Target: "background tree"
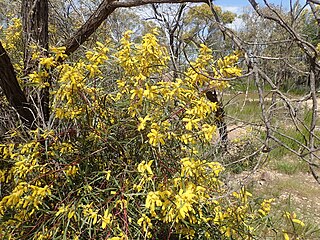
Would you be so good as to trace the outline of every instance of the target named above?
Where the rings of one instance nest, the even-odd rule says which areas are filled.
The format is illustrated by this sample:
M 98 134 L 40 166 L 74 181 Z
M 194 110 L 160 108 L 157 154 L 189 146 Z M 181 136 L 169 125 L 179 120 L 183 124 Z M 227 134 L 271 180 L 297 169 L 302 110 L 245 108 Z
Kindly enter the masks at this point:
M 227 44 L 229 39 L 224 39 L 223 35 L 215 23 L 213 14 L 210 8 L 207 4 L 200 4 L 202 5 L 193 6 L 188 9 L 187 13 L 184 19 L 184 24 L 186 29 L 184 35 L 185 41 L 192 41 L 197 43 L 198 45 L 202 43 L 207 45 L 214 49 L 214 53 L 218 56 L 217 49 L 223 49 L 223 45 L 220 43 Z M 223 24 L 229 24 L 233 22 L 237 15 L 229 11 L 222 11 L 221 7 L 214 5 L 213 7 Z M 226 52 L 232 49 L 230 45 L 226 47 Z
M 243 31 L 247 34 L 253 36 L 261 34 L 258 30 L 267 24 L 270 26 L 262 29 L 272 29 L 268 33 L 254 39 L 248 42 L 221 25 L 221 30 L 226 34 L 244 51 L 248 68 L 248 75 L 252 76 L 257 87 L 261 109 L 261 114 L 266 133 L 265 146 L 267 152 L 279 145 L 285 148 L 292 153 L 295 154 L 308 163 L 311 172 L 317 181 L 319 181 L 318 173 L 319 165 L 319 150 L 317 142 L 319 140 L 316 126 L 318 101 L 316 91 L 319 81 L 319 73 L 318 52 L 315 45 L 308 41 L 304 31 L 304 9 L 307 7 L 308 3 L 300 7 L 296 4 L 296 8 L 288 13 L 271 5 L 266 0 L 263 8 L 256 1 L 250 0 L 250 3 L 258 16 L 257 18 L 248 18 L 248 21 L 256 21 L 251 25 L 247 25 L 253 27 L 251 31 Z M 290 86 L 292 86 L 292 80 L 298 82 L 301 78 L 307 78 L 308 85 L 306 94 L 298 99 L 291 95 L 290 91 L 284 92 L 283 87 L 291 81 Z M 311 99 L 309 107 L 306 109 L 302 108 L 300 104 L 306 101 L 307 99 Z M 280 124 L 277 120 L 280 116 L 285 121 L 285 125 Z M 288 134 L 288 127 L 295 129 L 295 134 Z M 267 96 L 272 96 L 270 104 Z M 274 65 L 275 61 L 281 65 Z M 255 32 L 255 26 L 258 26 Z M 294 78 L 298 75 L 298 79 Z M 262 25 L 259 25 L 260 20 Z M 274 68 L 270 67 L 272 64 Z
M 179 70 L 178 66 L 181 66 L 183 54 L 182 55 L 183 49 L 183 45 L 182 47 L 183 42 L 181 38 L 184 31 L 184 26 L 182 20 L 184 16 L 187 5 L 185 4 L 181 4 L 173 6 L 160 5 L 152 4 L 152 8 L 154 15 L 154 19 L 161 25 L 161 29 L 163 29 L 167 41 L 169 45 L 169 50 L 172 68 L 173 71 L 172 78 L 177 79 Z

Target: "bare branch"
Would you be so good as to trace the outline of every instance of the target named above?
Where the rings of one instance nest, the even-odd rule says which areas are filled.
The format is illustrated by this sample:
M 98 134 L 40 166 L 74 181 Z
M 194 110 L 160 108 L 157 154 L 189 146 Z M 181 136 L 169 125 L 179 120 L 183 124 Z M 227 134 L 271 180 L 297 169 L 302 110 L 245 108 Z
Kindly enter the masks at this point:
M 74 36 L 67 40 L 65 44 L 66 50 L 66 54 L 69 55 L 76 51 L 80 45 L 84 43 L 95 31 L 102 23 L 105 20 L 118 8 L 124 8 L 140 6 L 148 4 L 163 3 L 175 3 L 198 2 L 207 2 L 204 0 L 138 0 L 126 1 L 104 0 L 97 9 L 90 17 L 74 35 Z
M 317 116 L 318 116 L 317 111 L 318 101 L 317 103 L 316 88 L 315 70 L 315 66 L 316 65 L 312 64 L 310 72 L 310 86 L 312 102 L 312 117 L 310 125 L 309 145 L 310 151 L 310 161 L 314 163 L 315 157 L 314 153 L 312 152 L 316 149 L 315 144 L 315 138 L 314 136 L 316 135 L 315 131 Z M 312 174 L 319 184 L 320 184 L 320 177 L 316 172 L 313 166 L 309 164 L 310 169 Z
M 117 7 L 115 8 L 124 7 L 133 7 L 145 5 L 150 4 L 160 3 L 158 4 L 168 3 L 173 4 L 190 2 L 199 3 L 206 3 L 209 1 L 201 0 L 133 0 L 131 1 L 121 1 L 113 2 L 112 5 L 113 6 Z
M 320 5 L 320 1 L 318 0 L 309 0 L 306 2 L 313 3 L 319 5 Z
M 75 34 L 75 35 L 66 41 L 65 45 L 66 49 L 65 53 L 68 55 L 72 54 L 72 53 L 78 49 L 78 47 L 88 39 L 102 23 L 116 8 L 116 7 L 111 4 L 114 0 L 104 0 L 99 6 L 97 9 Z
M 318 9 L 314 6 L 314 2 L 313 4 L 310 0 L 309 5 L 314 16 L 317 22 L 318 26 L 320 26 L 320 14 L 319 9 Z M 320 5 L 320 2 L 319 3 Z
M 258 4 L 255 0 L 248 0 L 253 7 L 255 11 L 256 11 L 258 15 L 266 19 L 272 20 L 278 24 L 288 32 L 301 48 L 309 57 L 309 58 L 313 58 L 318 55 L 316 48 L 310 43 L 302 39 L 299 35 L 299 34 L 294 31 L 282 18 L 278 13 L 278 12 L 273 9 L 266 1 L 264 1 L 265 3 L 272 12 L 274 14 L 266 14 L 262 12 Z

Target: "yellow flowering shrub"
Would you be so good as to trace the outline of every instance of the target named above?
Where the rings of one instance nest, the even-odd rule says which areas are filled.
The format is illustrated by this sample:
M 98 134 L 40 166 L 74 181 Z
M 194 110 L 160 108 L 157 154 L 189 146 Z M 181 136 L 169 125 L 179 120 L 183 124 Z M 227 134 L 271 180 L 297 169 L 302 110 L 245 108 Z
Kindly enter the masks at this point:
M 11 58 L 11 60 L 17 72 L 21 72 L 23 67 L 23 52 L 22 31 L 22 24 L 21 19 L 17 18 L 13 18 L 7 23 L 9 23 L 8 27 L 5 28 L 0 25 L 0 38 L 3 46 L 9 54 Z
M 198 56 L 185 68 L 185 72 L 176 79 L 168 79 L 169 68 L 168 63 L 169 58 L 166 48 L 159 43 L 155 32 L 143 35 L 141 43 L 132 43 L 129 31 L 123 37 L 118 49 L 109 49 L 108 42 L 97 42 L 95 47 L 87 51 L 84 57 L 72 62 L 59 63 L 59 59 L 65 59 L 64 48 L 51 48 L 48 57 L 39 59 L 39 70 L 28 75 L 28 79 L 35 89 L 41 90 L 45 86 L 47 77 L 52 77 L 51 102 L 51 116 L 46 126 L 32 131 L 15 129 L 8 133 L 8 139 L 0 144 L 0 235 L 2 239 L 168 239 L 172 236 L 179 236 L 190 239 L 252 239 L 259 234 L 259 230 L 269 216 L 272 199 L 254 202 L 251 194 L 243 188 L 231 193 L 222 181 L 223 165 L 203 158 L 204 149 L 212 144 L 212 139 L 216 131 L 213 115 L 218 106 L 206 99 L 205 92 L 211 89 L 222 90 L 228 86 L 227 78 L 241 76 L 241 70 L 237 65 L 240 54 L 236 52 L 221 59 L 214 59 L 211 50 L 202 44 Z M 291 221 L 302 224 L 293 216 Z
M 3 46 L 7 51 L 11 52 L 19 50 L 17 47 L 22 44 L 22 24 L 21 19 L 17 18 L 12 18 L 11 20 L 11 24 L 6 28 L 0 28 L 0 30 L 3 30 L 4 39 Z

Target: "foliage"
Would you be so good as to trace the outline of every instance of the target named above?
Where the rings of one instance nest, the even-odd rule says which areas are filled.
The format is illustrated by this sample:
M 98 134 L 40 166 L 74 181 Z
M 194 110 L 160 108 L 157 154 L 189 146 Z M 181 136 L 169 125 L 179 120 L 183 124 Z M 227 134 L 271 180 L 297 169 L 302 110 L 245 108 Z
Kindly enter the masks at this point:
M 185 29 L 182 37 L 185 42 L 195 41 L 199 44 L 204 43 L 209 46 L 215 46 L 215 48 L 221 48 L 221 45 L 228 41 L 222 36 L 216 23 L 215 22 L 213 14 L 210 8 L 207 4 L 203 4 L 190 7 L 188 11 L 187 11 L 183 20 L 183 25 Z M 213 8 L 220 19 L 221 23 L 227 24 L 231 23 L 236 19 L 236 14 L 229 11 L 223 11 L 220 6 L 214 5 Z M 230 50 L 229 47 L 226 51 Z
M 252 239 L 260 234 L 259 230 L 268 217 L 273 199 L 252 202 L 251 194 L 243 188 L 231 193 L 223 183 L 221 173 L 224 169 L 220 163 L 200 158 L 202 149 L 210 145 L 216 129 L 212 115 L 218 106 L 207 100 L 204 92 L 212 88 L 225 89 L 229 84 L 221 79 L 242 75 L 237 63 L 241 53 L 235 53 L 220 59 L 213 59 L 211 50 L 202 44 L 198 57 L 185 71 L 183 79 L 166 79 L 168 54 L 165 48 L 159 44 L 155 32 L 144 35 L 141 43 L 131 43 L 129 31 L 124 36 L 117 51 L 110 50 L 107 43 L 97 42 L 93 49 L 87 51 L 84 57 L 75 62 L 60 63 L 59 59 L 65 59 L 64 48 L 51 48 L 49 57 L 39 59 L 38 71 L 29 74 L 28 80 L 38 92 L 46 86 L 45 79 L 50 76 L 54 79 L 51 94 L 51 116 L 48 124 L 35 130 L 25 132 L 18 128 L 11 131 L 0 147 L 1 164 L 0 177 L 1 190 L 0 213 L 0 236 L 4 239 L 135 239 L 145 238 L 164 239 L 174 235 L 186 238 L 207 239 Z M 290 218 L 294 224 L 303 225 L 295 216 Z M 110 71 L 117 72 L 116 77 L 109 75 Z M 290 235 L 290 231 L 284 231 L 286 237 Z
M 193 19 L 194 20 L 196 17 L 197 21 L 206 21 L 204 20 L 203 19 L 203 15 L 207 16 L 205 17 L 212 16 L 212 12 L 210 8 L 211 7 L 206 4 L 202 4 L 200 5 L 194 6 L 189 9 L 191 10 L 189 10 L 185 21 L 188 23 L 194 23 Z M 228 11 L 222 11 L 221 7 L 216 5 L 213 6 L 213 7 L 216 12 L 221 19 L 222 22 L 225 23 L 231 23 L 235 20 L 236 14 L 232 12 Z
M 12 18 L 9 23 L 8 27 L 4 28 L 5 27 L 0 26 L 0 40 L 1 38 L 3 42 L 3 46 L 10 54 L 11 57 L 12 55 L 12 61 L 16 64 L 13 66 L 15 66 L 17 70 L 21 70 L 21 66 L 23 63 L 23 53 L 22 48 L 23 50 L 22 35 L 22 24 L 20 19 L 18 18 Z

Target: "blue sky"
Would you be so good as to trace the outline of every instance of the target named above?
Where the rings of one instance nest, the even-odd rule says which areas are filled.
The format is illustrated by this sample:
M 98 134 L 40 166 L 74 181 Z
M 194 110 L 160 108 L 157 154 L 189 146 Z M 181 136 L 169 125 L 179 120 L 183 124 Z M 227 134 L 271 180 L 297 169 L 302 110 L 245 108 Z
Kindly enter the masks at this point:
M 222 6 L 224 10 L 228 10 L 239 13 L 243 7 L 250 6 L 251 6 L 248 0 L 214 0 L 214 3 L 217 5 Z M 281 5 L 286 8 L 288 8 L 290 3 L 290 0 L 266 0 L 270 3 L 277 5 Z M 263 0 L 257 0 L 258 3 L 263 5 Z M 305 3 L 305 0 L 300 0 L 301 3 Z M 296 0 L 292 0 L 293 4 Z
M 218 5 L 223 6 L 237 6 L 242 7 L 250 5 L 249 1 L 247 0 L 217 0 L 213 1 Z M 278 5 L 289 6 L 289 4 L 290 0 L 268 0 L 269 3 L 277 4 Z M 263 3 L 263 1 L 261 0 L 257 0 L 258 3 Z M 294 2 L 295 2 L 295 0 L 291 1 Z M 301 0 L 300 2 L 302 2 Z
M 251 6 L 248 0 L 214 0 L 214 4 L 221 6 L 224 11 L 228 10 L 229 11 L 233 12 L 239 15 L 243 12 L 244 7 Z M 285 9 L 289 9 L 290 4 L 290 0 L 267 0 L 268 2 L 276 5 L 280 5 Z M 242 27 L 243 26 L 243 22 L 240 18 L 236 18 L 234 22 L 228 26 L 234 29 L 238 29 Z M 264 6 L 263 0 L 255 0 L 262 6 Z M 305 4 L 306 0 L 299 0 L 301 4 Z M 292 4 L 293 3 L 297 0 L 292 0 Z

